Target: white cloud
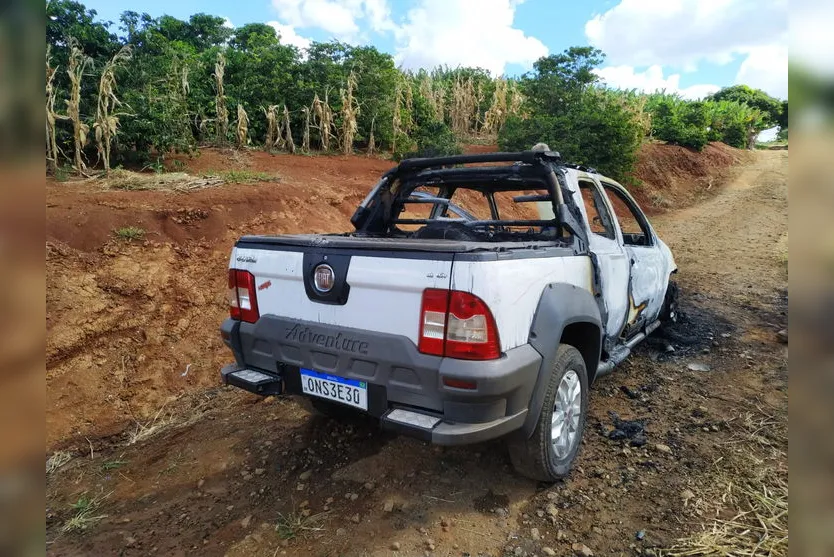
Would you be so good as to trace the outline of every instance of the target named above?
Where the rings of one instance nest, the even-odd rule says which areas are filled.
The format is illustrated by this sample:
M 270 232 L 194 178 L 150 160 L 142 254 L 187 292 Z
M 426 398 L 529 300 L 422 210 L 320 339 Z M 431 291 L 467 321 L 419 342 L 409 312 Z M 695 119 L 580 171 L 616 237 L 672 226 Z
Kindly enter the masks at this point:
M 342 40 L 357 40 L 360 30 L 360 21 L 367 24 L 375 32 L 393 31 L 395 27 L 392 21 L 387 0 L 272 0 L 272 6 L 276 10 L 281 21 L 286 21 L 290 27 L 319 28 Z
M 357 33 L 359 29 L 356 23 L 354 12 L 343 2 L 336 0 L 272 0 L 272 5 L 277 11 L 280 19 L 287 22 L 291 27 L 315 27 L 320 28 L 339 37 L 351 36 Z
M 787 0 L 771 0 L 764 2 L 757 0 L 623 0 L 604 14 L 598 14 L 585 24 L 585 33 L 591 43 L 605 52 L 612 64 L 628 64 L 638 66 L 657 64 L 686 68 L 704 60 L 726 64 L 736 55 L 752 48 L 787 40 Z
M 548 54 L 548 48 L 538 39 L 525 35 L 523 31 L 512 26 L 518 0 L 422 0 L 407 13 L 404 23 L 394 31 L 397 45 L 395 59 L 406 68 L 430 68 L 440 64 L 482 67 L 494 74 L 502 74 L 508 62 L 528 67 L 537 59 Z
M 300 49 L 305 49 L 309 47 L 312 41 L 308 38 L 299 35 L 292 26 L 282 24 L 277 21 L 268 21 L 267 24 L 268 25 L 275 29 L 280 38 L 280 42 L 283 44 L 296 46 Z
M 235 27 L 230 18 L 226 17 L 224 17 L 224 19 L 223 26 L 227 28 L 234 29 Z
M 391 18 L 391 14 L 390 9 L 386 0 L 363 0 L 363 15 L 368 19 L 372 30 L 377 32 L 394 31 L 396 27 Z
M 637 67 L 656 66 L 677 68 L 687 71 L 695 71 L 700 63 L 705 61 L 723 65 L 742 57 L 742 62 L 736 80 L 764 90 L 774 96 L 785 97 L 787 93 L 787 0 L 771 0 L 764 2 L 757 0 L 623 0 L 604 13 L 596 15 L 586 23 L 585 32 L 589 42 L 606 53 L 608 61 L 615 67 L 628 66 Z
M 772 45 L 750 49 L 747 57 L 742 63 L 736 77 L 736 83 L 746 84 L 754 88 L 762 89 L 769 94 L 778 98 L 785 99 L 788 95 L 788 53 L 787 46 L 777 45 Z
M 674 74 L 664 77 L 662 67 L 658 65 L 651 66 L 644 71 L 636 71 L 633 66 L 621 65 L 595 69 L 594 72 L 609 86 L 622 89 L 635 89 L 645 92 L 651 92 L 662 90 L 679 93 L 684 97 L 690 99 L 699 99 L 717 91 L 721 87 L 711 84 L 699 84 L 684 88 L 680 87 L 680 74 Z

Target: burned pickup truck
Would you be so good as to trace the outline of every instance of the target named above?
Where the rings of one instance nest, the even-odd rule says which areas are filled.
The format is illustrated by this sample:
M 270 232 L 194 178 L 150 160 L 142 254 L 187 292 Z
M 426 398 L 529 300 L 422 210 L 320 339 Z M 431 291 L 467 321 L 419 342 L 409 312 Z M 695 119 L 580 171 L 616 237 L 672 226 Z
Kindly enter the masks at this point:
M 356 411 L 376 417 L 384 427 L 438 444 L 453 445 L 505 438 L 516 470 L 534 479 L 553 480 L 567 474 L 580 448 L 591 384 L 626 358 L 634 346 L 675 314 L 674 285 L 669 278 L 677 269 L 671 253 L 625 188 L 591 169 L 566 163 L 553 151 L 526 151 L 405 160 L 385 174 L 352 215 L 353 233 L 321 235 L 243 236 L 231 253 L 228 290 L 230 317 L 221 325 L 221 335 L 236 359 L 221 371 L 224 382 L 261 395 L 300 395 L 320 412 L 337 418 Z

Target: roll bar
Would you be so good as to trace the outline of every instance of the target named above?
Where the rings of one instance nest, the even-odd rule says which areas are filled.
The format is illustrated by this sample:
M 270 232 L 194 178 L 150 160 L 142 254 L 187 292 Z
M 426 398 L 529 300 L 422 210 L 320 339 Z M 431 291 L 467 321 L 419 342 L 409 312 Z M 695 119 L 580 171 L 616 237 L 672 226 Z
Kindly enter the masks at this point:
M 561 163 L 561 155 L 554 151 L 523 151 L 521 152 L 503 152 L 447 156 L 441 157 L 405 159 L 398 165 L 397 170 L 402 171 L 416 170 L 440 166 L 494 162 L 517 162 L 531 164 L 542 161 Z

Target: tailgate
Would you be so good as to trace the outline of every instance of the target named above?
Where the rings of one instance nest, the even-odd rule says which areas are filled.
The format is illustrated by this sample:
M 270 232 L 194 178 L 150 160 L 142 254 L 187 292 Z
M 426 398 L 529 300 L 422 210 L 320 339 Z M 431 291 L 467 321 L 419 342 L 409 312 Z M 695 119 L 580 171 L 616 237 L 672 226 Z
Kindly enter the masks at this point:
M 453 253 L 360 250 L 339 248 L 318 249 L 314 247 L 272 245 L 253 247 L 239 244 L 232 252 L 230 267 L 249 271 L 255 278 L 257 302 L 261 317 L 269 314 L 285 318 L 404 336 L 417 345 L 419 317 L 423 290 L 427 288 L 449 288 Z M 317 269 L 324 272 L 318 288 L 314 279 Z M 328 274 L 333 278 L 331 289 L 326 290 Z

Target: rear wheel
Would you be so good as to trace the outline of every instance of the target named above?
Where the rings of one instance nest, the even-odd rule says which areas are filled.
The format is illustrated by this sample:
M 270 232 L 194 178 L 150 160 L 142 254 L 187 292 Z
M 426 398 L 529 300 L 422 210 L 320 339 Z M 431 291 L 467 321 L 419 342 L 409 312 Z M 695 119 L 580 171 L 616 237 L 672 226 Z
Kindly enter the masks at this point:
M 561 344 L 557 350 L 538 422 L 532 436 L 528 438 L 516 437 L 509 440 L 508 446 L 512 463 L 519 473 L 533 479 L 544 481 L 554 481 L 567 475 L 580 450 L 586 418 L 588 399 L 588 378 L 585 363 L 579 351 L 573 346 Z

